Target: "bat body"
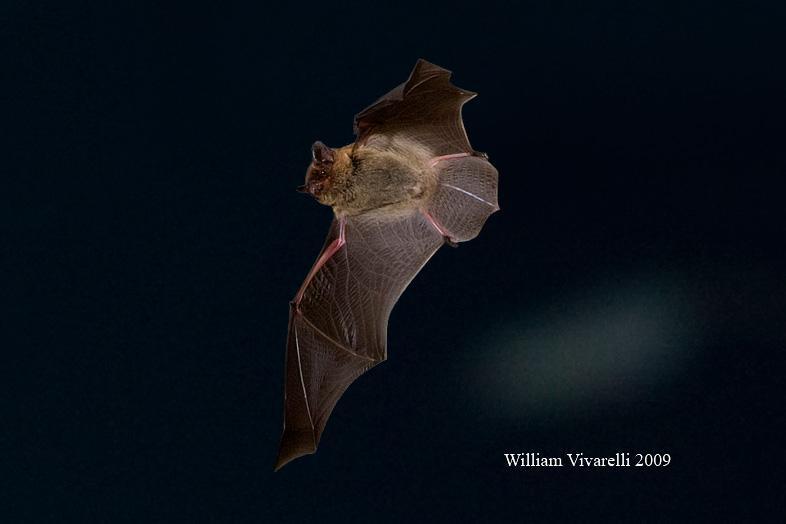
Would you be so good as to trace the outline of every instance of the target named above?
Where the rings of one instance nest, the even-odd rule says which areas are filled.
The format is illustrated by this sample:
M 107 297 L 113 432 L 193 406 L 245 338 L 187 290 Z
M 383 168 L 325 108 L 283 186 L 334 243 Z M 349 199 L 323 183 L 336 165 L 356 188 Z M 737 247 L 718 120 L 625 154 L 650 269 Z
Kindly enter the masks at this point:
M 470 148 L 461 117 L 461 106 L 476 95 L 451 85 L 450 72 L 420 59 L 407 81 L 355 116 L 356 142 L 334 150 L 317 141 L 312 148 L 313 159 L 300 190 L 312 195 L 321 203 L 333 207 L 335 217 L 322 251 L 291 303 L 285 377 L 284 427 L 276 469 L 299 456 L 315 452 L 330 413 L 343 392 L 361 374 L 387 358 L 386 335 L 389 314 L 404 289 L 438 248 L 446 243 L 453 246 L 476 237 L 489 215 L 497 210 L 497 172 L 485 155 Z

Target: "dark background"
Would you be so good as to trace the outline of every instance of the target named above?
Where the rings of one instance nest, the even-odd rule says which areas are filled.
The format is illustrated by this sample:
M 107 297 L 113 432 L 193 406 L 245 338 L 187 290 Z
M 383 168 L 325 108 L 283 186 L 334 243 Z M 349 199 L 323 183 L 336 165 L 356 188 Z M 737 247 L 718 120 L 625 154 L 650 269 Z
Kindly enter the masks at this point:
M 674 512 L 783 518 L 783 373 L 774 360 L 784 349 L 784 123 L 783 12 L 768 4 L 559 2 L 530 4 L 331 4 L 275 6 L 183 2 L 165 6 L 3 2 L 0 18 L 4 57 L 3 140 L 4 203 L 2 209 L 4 300 L 2 456 L 0 506 L 6 522 L 216 522 L 334 520 L 470 519 L 599 518 L 620 511 L 629 518 L 661 519 Z M 289 301 L 318 253 L 330 221 L 330 210 L 297 193 L 316 138 L 336 147 L 352 141 L 352 115 L 405 78 L 419 56 L 453 70 L 455 84 L 481 94 L 464 108 L 465 123 L 475 149 L 487 151 L 500 173 L 500 213 L 493 215 L 477 240 L 438 252 L 405 293 L 390 318 L 388 362 L 358 379 L 335 409 L 317 452 L 272 473 L 281 428 L 284 352 Z M 507 469 L 503 452 L 613 454 L 618 451 L 671 453 L 669 468 Z

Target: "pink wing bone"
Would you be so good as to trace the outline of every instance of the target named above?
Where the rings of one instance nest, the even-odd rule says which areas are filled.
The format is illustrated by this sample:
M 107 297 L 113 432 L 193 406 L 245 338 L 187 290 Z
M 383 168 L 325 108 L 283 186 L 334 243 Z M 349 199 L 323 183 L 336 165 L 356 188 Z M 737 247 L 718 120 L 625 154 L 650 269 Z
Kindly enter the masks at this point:
M 433 158 L 430 162 L 430 167 L 433 167 L 440 162 L 444 160 L 455 158 L 459 158 L 463 157 L 470 156 L 470 153 L 463 152 L 465 153 L 457 153 L 439 156 Z
M 346 219 L 343 217 L 338 219 L 339 223 L 339 236 L 325 249 L 309 272 L 306 278 L 297 293 L 293 301 L 293 305 L 295 306 L 295 310 L 299 312 L 299 305 L 308 286 L 316 274 L 333 255 L 346 243 L 345 236 L 345 225 Z

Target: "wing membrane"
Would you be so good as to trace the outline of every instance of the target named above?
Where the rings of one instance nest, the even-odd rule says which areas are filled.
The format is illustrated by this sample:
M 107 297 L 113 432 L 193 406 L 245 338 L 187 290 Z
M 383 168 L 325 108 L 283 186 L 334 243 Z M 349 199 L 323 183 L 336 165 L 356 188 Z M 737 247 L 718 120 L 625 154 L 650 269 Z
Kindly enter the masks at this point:
M 398 86 L 355 116 L 355 131 L 358 137 L 358 143 L 362 144 L 373 134 L 391 135 L 400 134 L 421 143 L 433 151 L 435 156 L 459 152 L 473 152 L 462 123 L 461 110 L 463 104 L 475 96 L 475 93 L 460 89 L 450 83 L 451 72 L 424 60 L 419 60 L 407 81 Z
M 386 335 L 389 314 L 404 289 L 443 242 L 442 238 L 418 211 L 409 211 L 391 216 L 384 213 L 368 213 L 345 219 L 345 244 L 316 272 L 304 291 L 301 302 L 291 307 L 286 363 L 285 406 L 285 421 L 277 468 L 298 457 L 315 451 L 330 414 L 341 395 L 358 376 L 385 359 L 387 354 Z M 329 232 L 326 247 L 339 237 L 339 227 L 336 219 Z
M 450 237 L 456 241 L 467 241 L 478 235 L 488 217 L 499 209 L 497 199 L 498 171 L 487 160 L 481 157 L 468 156 L 443 160 L 438 165 L 438 187 L 428 207 L 431 214 L 442 226 Z

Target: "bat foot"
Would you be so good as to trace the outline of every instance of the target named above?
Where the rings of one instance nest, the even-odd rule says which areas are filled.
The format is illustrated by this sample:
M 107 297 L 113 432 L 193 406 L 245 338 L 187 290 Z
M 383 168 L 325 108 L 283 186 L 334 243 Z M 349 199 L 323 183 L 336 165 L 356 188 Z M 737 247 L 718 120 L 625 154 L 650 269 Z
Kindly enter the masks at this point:
M 443 236 L 444 243 L 451 247 L 455 248 L 458 247 L 458 243 L 449 236 L 445 230 L 433 216 L 429 212 L 424 210 L 422 212 L 425 217 L 438 233 Z
M 488 161 L 489 157 L 487 153 L 478 151 L 473 151 L 471 154 L 471 156 L 479 157 L 484 159 Z

